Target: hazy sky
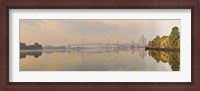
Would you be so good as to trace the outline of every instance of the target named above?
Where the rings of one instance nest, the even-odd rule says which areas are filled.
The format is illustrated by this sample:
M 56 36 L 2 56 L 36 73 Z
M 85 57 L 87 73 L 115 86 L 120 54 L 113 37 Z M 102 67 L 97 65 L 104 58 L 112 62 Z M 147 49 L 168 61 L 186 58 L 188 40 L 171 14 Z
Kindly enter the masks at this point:
M 133 41 L 137 43 L 142 35 L 149 40 L 153 39 L 156 35 L 168 35 L 171 31 L 172 27 L 177 26 L 181 32 L 180 25 L 181 27 L 181 21 L 179 20 L 79 20 L 69 20 L 71 19 L 65 20 L 49 20 L 21 19 L 20 22 L 20 42 L 24 42 L 27 44 L 33 44 L 34 42 L 38 42 L 43 45 L 66 45 L 70 43 L 71 44 L 77 44 L 82 42 L 83 39 L 85 43 L 109 42 L 107 41 L 111 42 L 110 43 L 118 41 L 118 42 L 123 43 L 129 42 Z

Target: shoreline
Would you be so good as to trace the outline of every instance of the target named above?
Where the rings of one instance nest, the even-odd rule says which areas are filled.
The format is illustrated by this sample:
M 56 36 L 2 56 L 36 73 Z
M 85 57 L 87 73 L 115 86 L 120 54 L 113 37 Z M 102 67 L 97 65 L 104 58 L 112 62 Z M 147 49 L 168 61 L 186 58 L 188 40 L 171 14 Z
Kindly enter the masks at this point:
M 152 50 L 159 51 L 163 51 L 176 52 L 180 52 L 180 48 L 173 48 L 175 49 L 169 48 L 153 48 L 145 47 L 145 50 Z

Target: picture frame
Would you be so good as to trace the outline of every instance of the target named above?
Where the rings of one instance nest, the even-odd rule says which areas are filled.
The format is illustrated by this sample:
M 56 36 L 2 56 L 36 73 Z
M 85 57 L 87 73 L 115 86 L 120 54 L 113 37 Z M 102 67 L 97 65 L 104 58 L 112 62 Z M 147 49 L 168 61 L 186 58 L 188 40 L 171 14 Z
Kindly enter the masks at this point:
M 169 91 L 199 91 L 200 89 L 199 85 L 200 83 L 199 73 L 200 69 L 199 64 L 200 64 L 199 59 L 199 18 L 199 0 L 182 0 L 184 1 L 176 0 L 162 0 L 164 1 L 144 0 L 140 1 L 136 0 L 132 1 L 127 0 L 123 1 L 121 0 L 113 1 L 115 0 L 108 1 L 104 0 L 100 1 L 89 1 L 91 0 L 81 1 L 80 0 L 74 1 L 70 0 L 64 1 L 54 1 L 56 0 L 48 1 L 25 1 L 21 0 L 17 1 L 13 0 L 6 1 L 2 1 L 1 4 L 1 77 L 1 89 L 4 90 L 30 90 L 28 89 L 35 90 L 53 90 L 51 89 L 60 90 L 119 90 L 154 91 L 162 91 L 160 90 Z M 191 67 L 191 82 L 9 82 L 9 58 L 10 60 L 9 53 L 9 41 L 10 37 L 9 32 L 9 10 L 12 9 L 191 9 L 192 14 L 191 17 L 192 21 L 191 37 L 192 45 L 191 49 L 192 51 L 191 55 L 192 59 L 191 58 L 192 63 Z

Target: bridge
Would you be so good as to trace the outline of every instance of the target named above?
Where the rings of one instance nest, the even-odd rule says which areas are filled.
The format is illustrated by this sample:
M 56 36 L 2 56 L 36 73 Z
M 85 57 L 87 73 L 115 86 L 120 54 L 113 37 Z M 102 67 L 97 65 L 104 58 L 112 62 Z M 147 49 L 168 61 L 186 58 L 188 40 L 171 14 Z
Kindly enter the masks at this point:
M 116 44 L 112 43 L 114 44 L 106 43 L 85 43 L 83 44 L 70 44 L 67 46 L 78 46 L 89 45 L 87 46 L 92 45 L 118 45 Z
M 135 45 L 128 44 L 124 44 L 110 43 L 84 43 L 80 44 L 70 44 L 64 47 L 69 48 L 74 48 L 79 47 L 80 48 L 89 47 L 90 49 L 91 46 L 95 47 L 93 46 L 100 47 L 134 47 Z
M 121 44 L 117 43 L 83 43 L 79 44 L 70 44 L 64 47 L 68 48 L 79 47 L 81 48 L 86 47 L 96 46 L 99 47 L 133 47 L 142 48 L 146 46 L 144 46 L 136 45 L 128 43 Z

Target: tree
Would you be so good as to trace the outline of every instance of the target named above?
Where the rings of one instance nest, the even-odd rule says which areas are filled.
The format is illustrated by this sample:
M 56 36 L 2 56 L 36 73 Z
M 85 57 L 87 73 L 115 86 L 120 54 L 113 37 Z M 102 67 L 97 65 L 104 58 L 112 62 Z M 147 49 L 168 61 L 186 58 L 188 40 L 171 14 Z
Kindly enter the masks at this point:
M 170 42 L 171 47 L 173 48 L 177 48 L 178 46 L 178 41 L 180 41 L 179 36 L 180 38 L 179 31 L 178 27 L 174 26 L 176 27 L 173 27 L 171 32 L 169 36 Z M 179 48 L 180 48 L 180 47 L 179 46 Z
M 21 50 L 28 49 L 42 49 L 42 45 L 37 42 L 34 43 L 34 45 L 26 45 L 25 43 L 21 43 L 20 41 L 20 48 Z
M 148 47 L 152 48 L 151 42 L 153 41 L 149 41 L 148 46 Z
M 20 41 L 20 49 L 26 49 L 27 47 L 25 43 L 21 43 Z
M 148 46 L 150 48 L 180 48 L 180 35 L 178 27 L 174 26 L 176 27 L 173 27 L 170 34 L 168 35 L 170 36 L 164 36 L 160 37 L 159 35 L 155 36 L 157 37 L 155 38 L 151 41 L 149 41 Z
M 42 46 L 37 42 L 35 42 L 34 45 L 35 49 L 42 49 Z

